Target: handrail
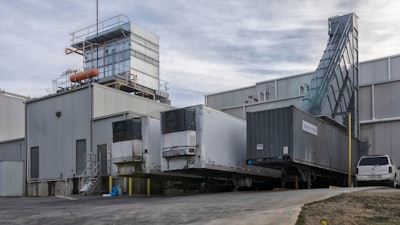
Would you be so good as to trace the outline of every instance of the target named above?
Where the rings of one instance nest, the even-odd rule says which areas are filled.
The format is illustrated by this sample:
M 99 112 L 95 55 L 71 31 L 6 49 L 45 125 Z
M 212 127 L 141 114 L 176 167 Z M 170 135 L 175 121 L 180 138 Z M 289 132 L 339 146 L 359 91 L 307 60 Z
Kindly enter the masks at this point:
M 326 72 L 327 76 L 328 75 L 327 79 L 324 79 L 320 89 L 317 92 L 317 96 L 323 100 L 325 95 L 321 97 L 321 92 L 325 91 L 331 82 L 332 78 L 334 75 L 334 71 L 336 68 L 341 56 L 345 49 L 344 47 L 349 37 L 350 25 L 350 17 L 345 28 L 342 36 L 338 43 L 338 47 L 336 49 L 334 53 L 331 61 Z
M 331 61 L 326 72 L 326 74 L 331 75 L 330 73 L 333 69 L 331 68 L 336 68 L 337 63 L 338 59 L 341 55 L 339 51 L 344 51 L 344 49 L 342 48 L 345 43 L 345 42 L 347 39 L 350 26 L 350 17 L 349 20 L 348 20 L 342 36 L 338 43 L 338 47 L 335 50 Z M 327 86 L 328 80 L 330 80 L 330 78 L 328 79 L 324 79 L 325 83 L 324 81 L 325 85 L 323 87 Z M 318 90 L 322 90 L 322 87 L 321 89 Z M 319 92 L 318 94 L 320 94 Z
M 350 22 L 351 18 L 350 16 L 343 31 L 342 35 L 332 56 L 328 66 L 324 74 L 328 77 L 324 77 L 320 84 L 320 85 L 314 83 L 315 87 L 310 87 L 316 89 L 312 96 L 310 94 L 310 100 L 312 101 L 311 106 L 315 106 L 315 102 L 321 104 L 321 102 L 324 98 L 326 94 L 322 95 L 326 90 L 330 83 L 333 76 L 333 70 L 335 70 L 338 62 L 340 58 L 341 54 L 345 49 L 344 47 L 346 42 L 348 39 L 350 28 Z M 339 26 L 339 24 L 336 28 L 334 33 L 330 39 L 327 46 L 333 45 L 333 41 L 337 35 Z M 315 76 L 315 79 L 322 79 L 317 76 Z
M 98 32 L 106 31 L 104 30 L 111 28 L 116 27 L 129 22 L 129 18 L 126 16 L 122 14 L 115 16 L 108 19 L 100 22 L 97 24 L 92 25 L 79 30 L 72 33 L 71 34 L 72 37 L 71 40 L 72 45 L 76 43 L 77 41 L 78 40 L 83 41 L 85 38 L 95 34 Z
M 83 177 L 80 177 L 80 183 L 79 181 L 80 188 L 80 192 L 84 192 L 84 193 L 88 194 L 92 192 L 96 186 L 97 183 L 100 178 L 101 168 L 101 161 L 99 160 L 95 165 L 93 168 L 89 166 L 87 167 L 86 168 L 83 173 L 82 172 Z M 82 190 L 86 185 L 86 190 Z

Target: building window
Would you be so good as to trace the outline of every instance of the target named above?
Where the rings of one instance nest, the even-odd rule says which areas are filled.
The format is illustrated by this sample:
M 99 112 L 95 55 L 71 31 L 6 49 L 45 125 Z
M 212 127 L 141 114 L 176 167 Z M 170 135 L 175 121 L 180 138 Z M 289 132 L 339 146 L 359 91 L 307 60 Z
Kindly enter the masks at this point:
M 299 95 L 305 95 L 306 94 L 308 89 L 308 85 L 306 84 L 302 85 L 299 85 Z
M 39 178 L 39 147 L 32 147 L 31 150 L 31 156 L 30 160 L 31 168 L 30 167 L 31 173 L 31 178 Z
M 269 91 L 262 91 L 260 92 L 259 93 L 259 100 L 260 102 L 267 101 L 268 101 L 270 96 L 269 95 Z

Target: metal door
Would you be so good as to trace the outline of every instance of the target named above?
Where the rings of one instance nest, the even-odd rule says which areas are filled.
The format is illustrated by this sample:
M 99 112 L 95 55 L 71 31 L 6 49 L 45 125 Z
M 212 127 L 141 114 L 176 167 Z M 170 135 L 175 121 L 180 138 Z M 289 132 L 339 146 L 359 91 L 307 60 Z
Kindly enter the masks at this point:
M 76 174 L 79 175 L 83 173 L 86 167 L 85 157 L 86 151 L 86 139 L 82 139 L 80 140 L 76 140 Z
M 108 169 L 107 160 L 108 162 L 107 155 L 107 144 L 100 144 L 102 145 L 97 145 L 97 160 L 100 161 L 101 173 L 101 175 L 108 175 Z

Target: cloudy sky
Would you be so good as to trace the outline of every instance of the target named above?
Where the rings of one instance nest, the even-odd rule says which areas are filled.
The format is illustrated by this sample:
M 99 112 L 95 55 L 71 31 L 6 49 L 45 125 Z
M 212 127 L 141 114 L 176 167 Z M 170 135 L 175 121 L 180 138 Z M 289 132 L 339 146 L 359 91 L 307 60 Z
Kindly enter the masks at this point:
M 104 20 L 119 14 L 123 14 L 129 17 L 131 21 L 159 35 L 160 39 L 160 78 L 169 82 L 169 92 L 173 105 L 180 107 L 204 103 L 204 94 L 217 92 L 251 85 L 256 82 L 315 70 L 327 42 L 328 17 L 355 12 L 359 17 L 359 44 L 361 61 L 392 55 L 400 54 L 400 0 L 334 0 L 330 1 L 310 0 L 141 0 L 117 0 L 113 1 L 99 0 L 99 20 Z M 96 0 L 39 0 L 4 0 L 0 6 L 0 89 L 32 97 L 40 97 L 47 94 L 52 86 L 52 80 L 58 77 L 68 68 L 82 68 L 82 58 L 77 55 L 64 55 L 64 49 L 70 45 L 70 33 L 96 23 Z

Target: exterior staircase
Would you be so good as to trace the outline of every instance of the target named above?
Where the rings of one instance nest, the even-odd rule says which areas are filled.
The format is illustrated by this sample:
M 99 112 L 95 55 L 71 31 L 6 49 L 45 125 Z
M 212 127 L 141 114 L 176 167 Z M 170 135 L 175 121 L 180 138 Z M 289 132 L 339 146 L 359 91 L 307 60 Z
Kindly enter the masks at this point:
M 96 155 L 90 154 L 88 154 L 87 157 L 88 161 L 87 166 L 80 176 L 79 185 L 79 193 L 82 195 L 88 195 L 92 193 L 100 182 L 101 178 L 101 160 L 96 160 Z

